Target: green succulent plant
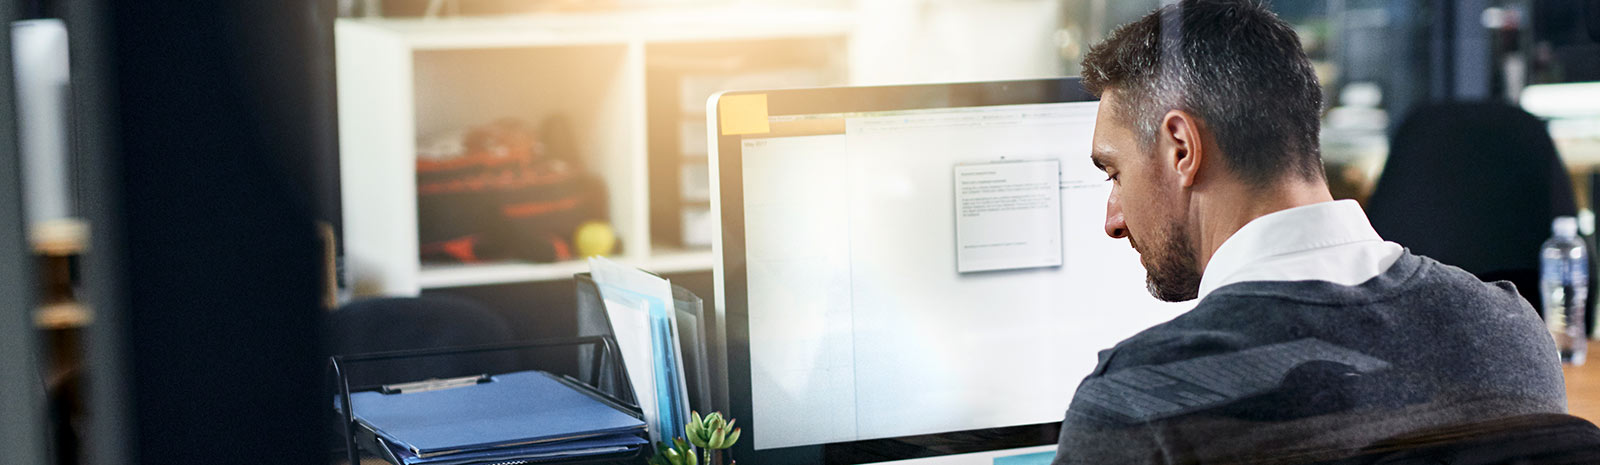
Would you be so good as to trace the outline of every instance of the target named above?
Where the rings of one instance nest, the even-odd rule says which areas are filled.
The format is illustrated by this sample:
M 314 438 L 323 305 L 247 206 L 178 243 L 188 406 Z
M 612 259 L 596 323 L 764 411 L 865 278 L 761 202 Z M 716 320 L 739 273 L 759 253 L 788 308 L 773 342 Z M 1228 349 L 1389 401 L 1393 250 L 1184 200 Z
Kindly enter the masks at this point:
M 702 418 L 698 412 L 692 412 L 690 421 L 686 426 L 687 442 L 682 438 L 674 438 L 671 444 L 657 442 L 657 453 L 649 459 L 649 465 L 699 465 L 703 457 L 703 465 L 719 465 L 721 456 L 720 450 L 727 449 L 733 446 L 739 438 L 742 429 L 734 427 L 735 419 L 724 420 L 719 412 L 714 412 Z M 697 457 L 694 448 L 698 448 L 701 455 Z M 737 465 L 736 461 L 729 465 Z
M 685 441 L 681 438 L 675 438 L 671 446 L 665 443 L 657 443 L 657 453 L 648 460 L 649 465 L 698 465 L 699 461 L 697 456 Z
M 696 412 L 692 412 L 690 420 L 686 427 L 689 442 L 700 448 L 711 450 L 720 450 L 732 447 L 739 438 L 742 429 L 733 427 L 736 420 L 732 419 L 725 421 L 719 412 L 713 412 L 703 418 Z

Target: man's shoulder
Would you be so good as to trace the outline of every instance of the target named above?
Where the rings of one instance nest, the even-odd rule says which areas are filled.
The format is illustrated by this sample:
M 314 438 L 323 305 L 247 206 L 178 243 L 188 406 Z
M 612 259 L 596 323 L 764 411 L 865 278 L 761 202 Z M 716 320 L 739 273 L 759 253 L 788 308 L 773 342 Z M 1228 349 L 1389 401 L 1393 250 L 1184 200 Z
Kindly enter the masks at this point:
M 1483 281 L 1473 274 L 1461 268 L 1443 263 L 1421 255 L 1414 255 L 1425 266 L 1426 278 L 1418 284 L 1418 292 L 1426 292 L 1432 294 L 1457 294 L 1466 293 L 1477 298 L 1489 298 L 1498 303 L 1531 308 L 1521 296 L 1513 283 L 1505 280 L 1498 280 L 1490 282 Z
M 1322 281 L 1256 281 L 1236 283 L 1219 289 L 1198 303 L 1194 313 L 1202 314 L 1221 311 L 1238 312 L 1242 309 L 1267 309 L 1306 305 L 1321 307 L 1337 306 L 1400 305 L 1411 307 L 1441 307 L 1455 309 L 1491 307 L 1519 310 L 1530 307 L 1512 283 L 1505 281 L 1485 282 L 1465 270 L 1404 249 L 1401 255 L 1389 268 L 1370 280 L 1356 285 L 1343 285 Z
M 1401 268 L 1367 289 L 1343 289 L 1334 284 L 1298 282 L 1235 287 L 1212 293 L 1183 315 L 1135 334 L 1102 353 L 1099 366 L 1076 390 L 1063 423 L 1061 447 L 1086 457 L 1115 456 L 1126 448 L 1102 448 L 1108 437 L 1120 443 L 1144 439 L 1154 446 L 1183 443 L 1183 447 L 1236 450 L 1213 440 L 1218 431 L 1234 431 L 1222 437 L 1241 438 L 1247 451 L 1269 443 L 1358 445 L 1413 429 L 1486 416 L 1562 411 L 1564 400 L 1560 368 L 1554 361 L 1554 346 L 1530 306 L 1506 283 L 1484 283 L 1465 271 L 1408 253 Z
M 1226 353 L 1306 338 L 1345 343 L 1377 336 L 1385 331 L 1406 331 L 1422 324 L 1442 327 L 1473 326 L 1482 331 L 1523 333 L 1538 316 L 1509 282 L 1486 283 L 1463 270 L 1408 252 L 1395 265 L 1405 267 L 1358 286 L 1345 286 L 1324 282 L 1249 282 L 1232 285 L 1205 297 L 1189 312 L 1135 334 L 1103 352 L 1095 375 L 1130 367 L 1157 364 Z M 1352 335 L 1359 328 L 1374 332 Z

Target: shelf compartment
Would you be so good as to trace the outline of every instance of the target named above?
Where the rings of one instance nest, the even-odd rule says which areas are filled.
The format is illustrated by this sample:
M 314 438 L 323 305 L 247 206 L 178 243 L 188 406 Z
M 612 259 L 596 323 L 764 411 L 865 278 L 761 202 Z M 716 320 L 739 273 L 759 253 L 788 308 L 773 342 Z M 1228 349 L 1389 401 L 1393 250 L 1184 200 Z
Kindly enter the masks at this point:
M 660 272 L 705 271 L 712 267 L 706 252 L 681 252 L 680 213 L 676 207 L 657 212 L 656 189 L 677 200 L 682 170 L 678 159 L 683 88 L 675 76 L 700 73 L 721 74 L 725 66 L 788 69 L 820 66 L 841 79 L 846 39 L 855 28 L 852 12 L 800 8 L 739 6 L 621 12 L 423 19 L 337 19 L 335 26 L 341 170 L 342 231 L 346 282 L 353 295 L 417 295 L 422 289 L 562 279 L 587 268 L 582 262 L 435 265 L 422 263 L 419 256 L 416 163 L 419 143 L 432 146 L 435 137 L 513 116 L 535 126 L 551 115 L 565 115 L 585 166 L 606 185 L 609 219 L 624 251 L 616 260 Z M 664 160 L 653 157 L 657 119 L 663 123 Z M 702 61 L 725 53 L 743 57 L 732 65 Z M 687 153 L 691 162 L 705 157 Z M 696 140 L 685 140 L 696 153 Z M 663 102 L 646 101 L 653 94 Z

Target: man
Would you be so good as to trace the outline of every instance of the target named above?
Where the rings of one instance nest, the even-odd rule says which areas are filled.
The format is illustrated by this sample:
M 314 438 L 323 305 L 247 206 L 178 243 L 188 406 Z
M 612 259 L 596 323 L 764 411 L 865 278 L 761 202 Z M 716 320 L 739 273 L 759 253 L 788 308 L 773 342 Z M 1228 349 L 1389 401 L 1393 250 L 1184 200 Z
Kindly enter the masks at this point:
M 1190 0 L 1167 6 L 1117 30 L 1090 51 L 1083 65 L 1084 84 L 1101 98 L 1091 157 L 1112 183 L 1105 218 L 1106 234 L 1127 240 L 1139 252 L 1151 294 L 1165 301 L 1200 300 L 1191 312 L 1142 332 L 1101 353 L 1098 366 L 1079 387 L 1063 423 L 1056 463 L 1300 462 L 1341 458 L 1376 442 L 1434 428 L 1519 415 L 1566 412 L 1563 380 L 1554 346 L 1533 309 L 1506 283 L 1485 284 L 1464 271 L 1411 253 L 1375 234 L 1357 202 L 1331 200 L 1320 159 L 1318 137 L 1321 90 L 1293 29 L 1260 4 L 1246 1 Z

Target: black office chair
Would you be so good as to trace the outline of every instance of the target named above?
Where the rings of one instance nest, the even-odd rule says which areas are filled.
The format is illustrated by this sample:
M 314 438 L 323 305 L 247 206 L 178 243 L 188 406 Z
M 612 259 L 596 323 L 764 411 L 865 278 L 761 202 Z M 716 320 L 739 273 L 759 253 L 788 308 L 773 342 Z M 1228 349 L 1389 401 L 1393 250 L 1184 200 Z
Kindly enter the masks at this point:
M 1499 103 L 1453 103 L 1428 105 L 1411 112 L 1394 136 L 1385 168 L 1365 210 L 1378 234 L 1415 252 L 1464 269 L 1487 281 L 1510 280 L 1535 308 L 1542 308 L 1538 292 L 1540 246 L 1550 235 L 1552 218 L 1576 214 L 1574 190 L 1543 122 L 1519 108 Z
M 1425 465 L 1442 464 L 1465 465 L 1572 465 L 1600 463 L 1600 428 L 1582 418 L 1561 414 L 1532 414 L 1490 419 L 1479 422 L 1418 431 L 1376 442 L 1351 457 L 1322 462 L 1317 465 Z
M 330 317 L 332 353 L 342 355 L 402 350 L 446 348 L 509 342 L 515 341 L 515 335 L 504 318 L 494 311 L 470 300 L 440 296 L 375 298 L 354 301 L 333 312 Z M 366 386 L 412 381 L 429 378 L 444 378 L 513 371 L 521 365 L 516 352 L 489 352 L 484 353 L 359 363 L 344 367 L 353 385 Z

